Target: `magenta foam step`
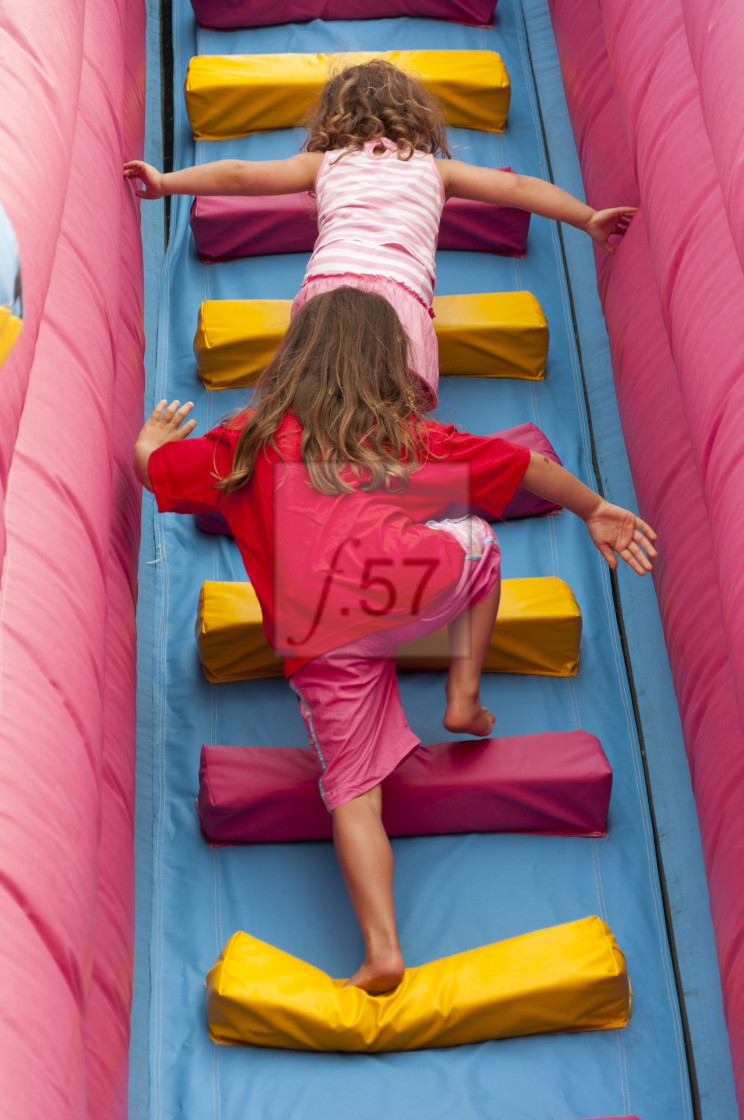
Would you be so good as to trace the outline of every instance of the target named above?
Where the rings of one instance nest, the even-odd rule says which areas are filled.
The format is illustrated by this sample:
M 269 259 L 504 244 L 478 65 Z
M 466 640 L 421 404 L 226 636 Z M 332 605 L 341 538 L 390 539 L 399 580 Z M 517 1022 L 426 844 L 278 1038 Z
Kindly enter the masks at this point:
M 543 455 L 560 464 L 560 460 L 552 445 L 542 431 L 533 424 L 529 422 L 493 434 L 516 444 L 527 447 Z M 519 486 L 516 492 L 500 519 L 507 521 L 517 518 L 542 515 L 557 512 L 559 507 L 538 497 Z M 231 535 L 230 529 L 220 511 L 195 516 L 197 525 L 203 532 L 216 534 Z M 490 522 L 492 517 L 488 510 L 474 509 L 472 511 Z M 469 511 L 462 509 L 452 509 L 447 512 L 452 516 L 459 516 Z
M 383 783 L 383 820 L 390 836 L 404 836 L 472 832 L 524 832 L 551 835 L 604 836 L 613 774 L 598 738 L 580 729 L 482 740 L 441 743 L 418 748 Z M 323 805 L 318 786 L 322 768 L 312 748 L 206 746 L 202 748 L 197 809 L 205 837 L 213 844 L 315 840 L 331 838 L 331 817 Z
M 408 17 L 444 20 L 479 26 L 493 26 L 495 0 L 272 0 L 271 4 L 263 0 L 191 0 L 196 19 L 202 26 L 220 29 L 250 28 L 322 19 L 326 21 Z
M 196 197 L 191 208 L 190 220 L 197 251 L 201 260 L 208 263 L 249 256 L 296 252 L 311 252 L 317 236 L 317 223 L 314 199 L 305 193 L 285 195 L 245 197 Z M 446 202 L 442 217 L 438 245 L 438 249 L 480 251 L 512 256 L 525 255 L 530 216 L 526 211 L 460 199 L 451 199 Z

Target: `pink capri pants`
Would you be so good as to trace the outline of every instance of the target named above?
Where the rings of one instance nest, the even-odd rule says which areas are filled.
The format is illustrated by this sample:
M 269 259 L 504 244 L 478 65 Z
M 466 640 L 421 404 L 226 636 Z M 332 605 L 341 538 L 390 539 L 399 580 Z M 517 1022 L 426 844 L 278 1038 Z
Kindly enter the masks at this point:
M 456 523 L 431 523 L 430 527 L 451 532 L 466 546 L 462 534 L 463 522 L 470 522 L 480 555 L 467 554 L 461 578 L 443 600 L 429 608 L 425 616 L 391 629 L 371 633 L 309 662 L 292 675 L 290 685 L 300 700 L 300 710 L 312 746 L 317 750 L 323 772 L 320 782 L 321 797 L 329 811 L 375 787 L 421 744 L 410 729 L 401 705 L 394 660 L 397 645 L 437 631 L 498 588 L 500 579 L 500 549 L 491 529 L 482 519 L 472 517 Z

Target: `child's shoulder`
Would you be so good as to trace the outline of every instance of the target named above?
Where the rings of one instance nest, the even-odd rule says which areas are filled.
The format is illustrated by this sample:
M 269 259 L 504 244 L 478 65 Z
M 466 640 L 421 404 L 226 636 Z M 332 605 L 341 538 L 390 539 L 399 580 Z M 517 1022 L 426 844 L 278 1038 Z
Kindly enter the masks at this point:
M 232 443 L 236 443 L 246 426 L 250 424 L 257 411 L 257 407 L 248 407 L 223 418 L 218 425 L 207 434 L 213 439 L 224 439 Z M 283 416 L 276 430 L 276 435 L 292 435 L 300 433 L 302 429 L 296 417 L 292 411 L 288 410 Z
M 419 430 L 429 449 L 432 453 L 463 455 L 482 453 L 494 447 L 499 441 L 493 434 L 483 435 L 478 435 L 460 428 L 453 424 L 445 424 L 426 416 L 422 421 Z
M 244 427 L 247 420 L 247 414 L 245 410 L 239 413 L 230 415 L 221 419 L 219 423 L 207 433 L 208 437 L 215 440 L 231 443 L 236 443 Z
M 431 439 L 445 441 L 461 434 L 468 434 L 462 433 L 454 424 L 445 424 L 429 416 L 421 418 L 419 422 L 419 432 Z

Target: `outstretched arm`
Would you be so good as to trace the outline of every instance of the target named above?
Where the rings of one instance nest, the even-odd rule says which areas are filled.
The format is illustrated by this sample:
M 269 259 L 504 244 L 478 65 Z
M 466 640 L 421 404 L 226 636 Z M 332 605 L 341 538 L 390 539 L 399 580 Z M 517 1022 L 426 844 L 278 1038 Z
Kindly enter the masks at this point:
M 615 251 L 607 239 L 614 234 L 624 234 L 637 208 L 626 206 L 597 211 L 555 185 L 541 179 L 493 169 L 478 167 L 454 160 L 437 160 L 447 197 L 459 197 L 527 210 L 538 215 L 567 223 L 586 232 L 609 254 Z
M 181 406 L 179 400 L 169 403 L 164 399 L 159 402 L 141 430 L 135 443 L 133 456 L 135 473 L 138 479 L 148 490 L 153 491 L 148 466 L 150 457 L 155 450 L 169 442 L 186 438 L 194 429 L 197 423 L 195 419 L 185 419 L 194 406 L 191 401 Z
M 165 174 L 143 161 L 135 160 L 124 163 L 123 173 L 125 178 L 142 181 L 143 189 L 135 189 L 139 197 L 152 200 L 174 194 L 199 195 L 254 195 L 294 193 L 313 189 L 322 158 L 321 153 L 301 153 L 283 160 L 259 161 L 221 160 Z
M 609 503 L 582 483 L 572 474 L 554 462 L 532 451 L 530 461 L 522 481 L 522 486 L 541 497 L 560 505 L 582 518 L 593 542 L 612 569 L 617 569 L 617 555 L 640 575 L 652 570 L 652 560 L 657 554 L 652 542 L 658 537 L 651 527 L 632 512 Z

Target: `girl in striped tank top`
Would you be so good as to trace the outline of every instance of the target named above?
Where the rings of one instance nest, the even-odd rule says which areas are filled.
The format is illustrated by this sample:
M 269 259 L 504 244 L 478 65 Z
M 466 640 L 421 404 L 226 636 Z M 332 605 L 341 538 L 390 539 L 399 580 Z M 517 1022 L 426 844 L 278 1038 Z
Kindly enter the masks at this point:
M 293 304 L 293 315 L 310 297 L 343 285 L 381 294 L 396 310 L 409 338 L 409 360 L 419 405 L 426 408 L 436 405 L 439 369 L 431 306 L 435 280 L 435 252 L 442 208 L 446 197 L 456 197 L 523 209 L 573 225 L 587 232 L 607 253 L 615 252 L 608 238 L 626 230 L 636 208 L 627 206 L 597 211 L 552 184 L 533 177 L 469 165 L 450 158 L 444 118 L 438 104 L 420 81 L 382 59 L 348 67 L 326 82 L 316 107 L 308 114 L 306 151 L 284 160 L 254 162 L 225 160 L 165 174 L 139 160 L 124 164 L 124 177 L 144 182 L 137 195 L 152 200 L 167 194 L 255 195 L 315 192 L 318 212 L 318 236 L 300 291 Z

